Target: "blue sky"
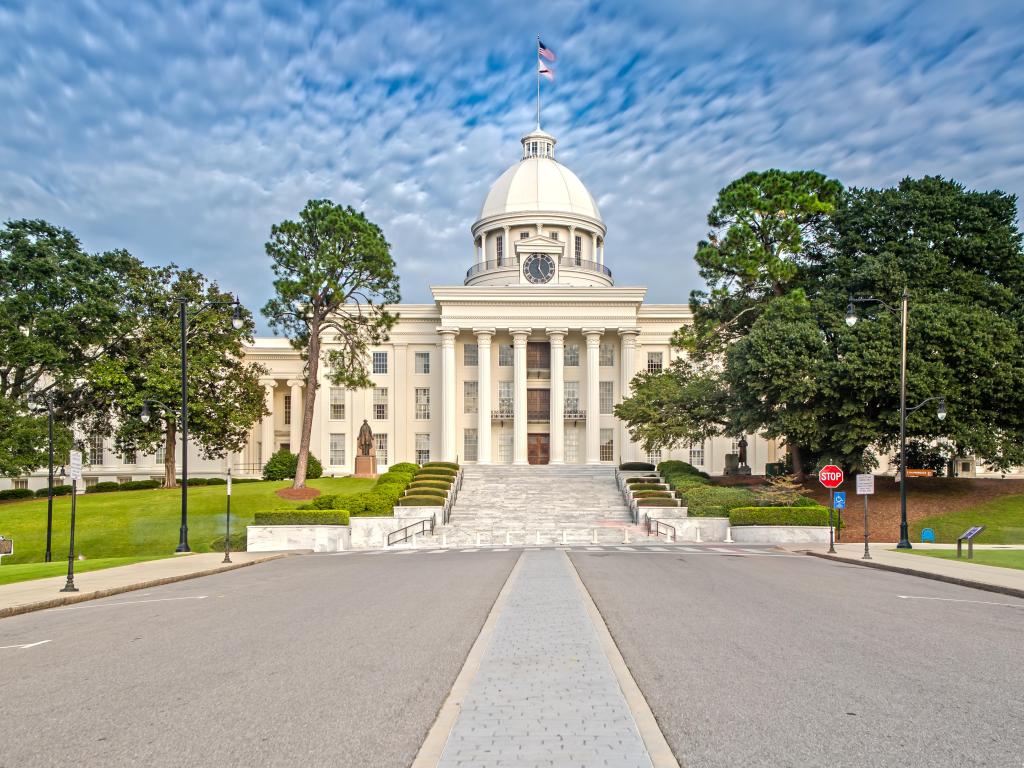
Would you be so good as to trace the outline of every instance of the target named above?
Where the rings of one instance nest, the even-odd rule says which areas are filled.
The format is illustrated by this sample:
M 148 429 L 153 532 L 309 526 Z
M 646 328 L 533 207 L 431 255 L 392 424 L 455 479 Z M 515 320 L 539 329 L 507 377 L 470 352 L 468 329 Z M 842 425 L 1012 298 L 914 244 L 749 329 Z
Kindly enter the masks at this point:
M 650 302 L 682 302 L 699 283 L 692 257 L 717 190 L 744 172 L 772 167 L 822 170 L 849 185 L 885 185 L 908 175 L 943 174 L 977 188 L 1024 192 L 1024 4 L 1017 2 L 789 2 L 783 3 L 659 2 L 264 2 L 229 0 L 190 3 L 96 0 L 59 2 L 0 0 L 0 217 L 42 217 L 75 231 L 90 251 L 123 246 L 151 264 L 175 262 L 200 268 L 256 310 L 270 296 L 271 274 L 263 246 L 272 223 L 294 216 L 308 198 L 325 197 L 360 208 L 384 228 L 399 264 L 404 301 L 428 301 L 430 284 L 459 284 L 473 257 L 469 228 L 492 181 L 519 156 L 518 138 L 534 124 L 534 40 L 538 32 L 558 56 L 558 82 L 545 88 L 544 126 L 559 138 L 559 158 L 579 175 L 597 198 L 608 227 L 607 260 L 619 285 L 648 284 Z

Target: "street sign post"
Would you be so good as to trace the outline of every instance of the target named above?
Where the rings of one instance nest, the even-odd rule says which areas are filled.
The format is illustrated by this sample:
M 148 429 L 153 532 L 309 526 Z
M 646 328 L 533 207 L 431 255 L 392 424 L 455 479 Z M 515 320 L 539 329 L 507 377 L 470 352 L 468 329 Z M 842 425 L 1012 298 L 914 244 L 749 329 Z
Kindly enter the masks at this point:
M 827 465 L 818 472 L 819 482 L 825 487 L 833 490 L 842 485 L 844 478 L 843 470 L 839 467 L 834 465 Z M 833 494 L 833 503 L 829 510 L 829 553 L 835 554 L 834 543 L 835 536 L 833 522 L 833 514 L 835 510 L 835 494 Z M 845 504 L 845 493 L 844 495 L 844 506 Z
M 863 496 L 864 506 L 864 552 L 862 559 L 868 560 L 872 559 L 870 555 L 869 548 L 868 511 L 868 496 L 875 494 L 875 478 L 873 474 L 856 474 L 856 494 Z
M 70 534 L 67 580 L 60 592 L 79 592 L 74 583 L 74 546 L 76 511 L 77 491 L 78 482 L 82 479 L 82 453 L 78 451 L 71 451 L 69 463 L 70 469 L 70 477 L 72 482 L 71 505 Z

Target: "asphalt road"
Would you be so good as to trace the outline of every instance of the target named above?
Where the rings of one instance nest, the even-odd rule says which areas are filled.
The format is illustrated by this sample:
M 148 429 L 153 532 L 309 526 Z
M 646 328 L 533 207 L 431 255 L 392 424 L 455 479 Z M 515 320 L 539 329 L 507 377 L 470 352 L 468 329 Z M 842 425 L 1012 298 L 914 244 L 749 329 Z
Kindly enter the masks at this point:
M 218 575 L 0 621 L 0 767 L 37 766 L 408 766 L 419 749 L 519 552 L 294 557 Z M 25 649 L 8 647 L 45 642 Z
M 749 766 L 988 766 L 1024 766 L 1024 601 L 987 592 L 807 557 L 651 555 L 575 552 L 570 555 L 681 764 L 690 768 Z

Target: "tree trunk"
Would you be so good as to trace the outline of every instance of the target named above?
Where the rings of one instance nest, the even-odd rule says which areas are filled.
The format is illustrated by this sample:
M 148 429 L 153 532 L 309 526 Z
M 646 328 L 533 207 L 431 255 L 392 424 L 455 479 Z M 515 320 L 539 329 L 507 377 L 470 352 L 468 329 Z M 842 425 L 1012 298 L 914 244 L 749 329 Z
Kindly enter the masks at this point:
M 174 420 L 166 419 L 165 438 L 164 479 L 164 488 L 172 489 L 177 487 L 176 476 L 176 426 Z
M 793 470 L 793 474 L 797 481 L 801 483 L 805 482 L 806 476 L 803 467 L 803 463 L 801 451 L 799 445 L 792 443 L 787 443 L 789 449 Z
M 297 460 L 295 477 L 293 483 L 293 488 L 304 488 L 307 472 L 309 451 L 317 386 L 320 349 L 320 320 L 314 313 L 310 326 L 310 338 L 307 358 L 306 383 L 300 444 L 297 454 Z

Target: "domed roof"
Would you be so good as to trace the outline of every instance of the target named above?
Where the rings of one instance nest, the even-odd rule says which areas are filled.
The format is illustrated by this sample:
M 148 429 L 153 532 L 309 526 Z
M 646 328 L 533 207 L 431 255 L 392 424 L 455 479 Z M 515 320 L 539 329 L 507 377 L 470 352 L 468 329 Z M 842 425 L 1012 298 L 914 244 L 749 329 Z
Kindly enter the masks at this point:
M 510 214 L 541 212 L 548 213 L 565 213 L 600 220 L 600 215 L 596 202 L 580 179 L 570 170 L 554 159 L 554 137 L 539 129 L 523 137 L 524 158 L 504 172 L 492 186 L 482 206 L 479 219 Z

